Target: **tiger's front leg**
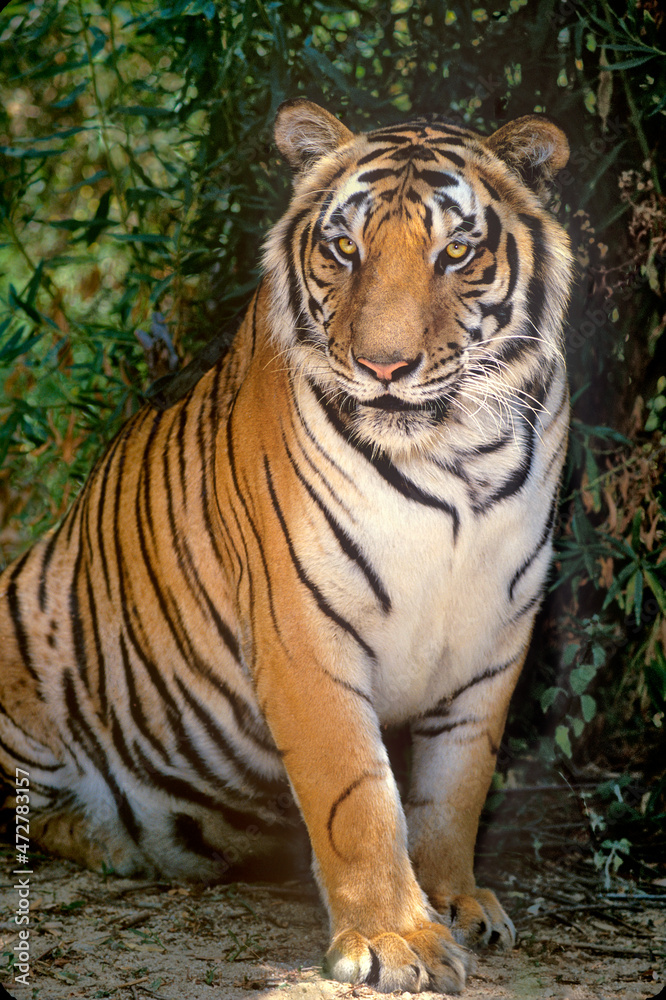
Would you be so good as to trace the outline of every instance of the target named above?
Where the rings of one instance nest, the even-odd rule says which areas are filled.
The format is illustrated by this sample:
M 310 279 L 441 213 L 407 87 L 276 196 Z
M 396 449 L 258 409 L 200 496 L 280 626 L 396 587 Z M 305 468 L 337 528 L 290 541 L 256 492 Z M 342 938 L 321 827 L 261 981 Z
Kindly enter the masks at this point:
M 502 737 L 510 698 L 525 657 L 524 650 L 517 657 L 488 668 L 479 679 L 455 695 L 447 705 L 423 717 L 412 725 L 413 751 L 411 785 L 406 805 L 410 852 L 419 882 L 435 909 L 450 928 L 455 939 L 467 947 L 481 947 L 493 943 L 509 949 L 515 942 L 515 930 L 512 922 L 491 890 L 477 888 L 474 876 L 474 852 L 479 820 L 494 770 L 497 751 Z
M 269 665 L 257 660 L 258 694 L 305 819 L 315 856 L 315 871 L 330 918 L 331 942 L 326 961 L 329 975 L 336 980 L 367 984 L 382 992 L 436 990 L 455 994 L 463 988 L 471 956 L 455 942 L 451 932 L 435 917 L 415 877 L 408 855 L 405 817 L 370 698 L 361 686 L 336 678 L 334 669 L 301 648 L 290 657 L 274 652 Z

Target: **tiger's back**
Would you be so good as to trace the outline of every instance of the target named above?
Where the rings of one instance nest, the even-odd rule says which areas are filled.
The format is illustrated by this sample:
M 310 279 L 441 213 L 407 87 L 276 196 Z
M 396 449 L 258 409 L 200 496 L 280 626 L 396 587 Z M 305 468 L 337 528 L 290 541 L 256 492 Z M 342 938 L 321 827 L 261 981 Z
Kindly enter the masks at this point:
M 282 108 L 275 128 L 279 147 L 298 173 L 293 203 L 266 243 L 266 273 L 228 356 L 166 412 L 144 408 L 117 436 L 63 523 L 0 577 L 1 702 L 0 761 L 10 778 L 17 766 L 30 772 L 36 839 L 44 846 L 92 866 L 204 878 L 234 875 L 276 850 L 293 824 L 293 800 L 305 820 L 331 925 L 330 973 L 383 988 L 460 990 L 470 961 L 460 944 L 513 941 L 512 925 L 492 893 L 475 888 L 472 866 L 478 818 L 490 780 L 510 697 L 526 652 L 549 561 L 558 482 L 566 444 L 567 394 L 560 333 L 571 268 L 566 237 L 514 171 L 526 162 L 541 181 L 566 160 L 566 142 L 557 128 L 537 118 L 523 119 L 486 140 L 449 123 L 422 120 L 356 137 L 317 106 L 298 100 Z M 381 725 L 410 722 L 414 765 L 408 797 L 401 803 L 381 737 Z

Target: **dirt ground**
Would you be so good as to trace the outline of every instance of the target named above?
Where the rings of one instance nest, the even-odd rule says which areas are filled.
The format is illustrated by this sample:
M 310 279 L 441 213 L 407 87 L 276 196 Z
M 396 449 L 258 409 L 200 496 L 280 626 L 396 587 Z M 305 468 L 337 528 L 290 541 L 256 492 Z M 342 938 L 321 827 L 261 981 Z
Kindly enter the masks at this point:
M 313 883 L 186 887 L 96 875 L 59 860 L 34 858 L 29 885 L 29 975 L 27 986 L 17 982 L 11 965 L 20 928 L 14 917 L 20 909 L 14 852 L 4 849 L 0 871 L 0 980 L 14 1000 L 73 1000 L 77 998 L 117 998 L 121 1000 L 250 1000 L 254 997 L 293 1000 L 376 997 L 373 989 L 337 984 L 323 978 L 320 962 L 327 946 L 326 918 Z M 464 999 L 575 1000 L 642 1000 L 659 995 L 664 987 L 666 963 L 666 889 L 661 878 L 639 885 L 613 877 L 608 888 L 589 856 L 563 852 L 561 857 L 538 862 L 534 856 L 512 854 L 501 860 L 506 870 L 497 876 L 498 859 L 485 860 L 484 881 L 495 886 L 516 924 L 520 942 L 512 953 L 482 953 L 464 995 Z

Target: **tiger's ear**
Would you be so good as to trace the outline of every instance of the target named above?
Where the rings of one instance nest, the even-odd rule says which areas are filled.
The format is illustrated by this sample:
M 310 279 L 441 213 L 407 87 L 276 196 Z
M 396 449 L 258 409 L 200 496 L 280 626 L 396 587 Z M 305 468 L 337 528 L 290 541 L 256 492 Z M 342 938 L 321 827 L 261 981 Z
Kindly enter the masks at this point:
M 275 123 L 275 140 L 280 152 L 294 170 L 299 171 L 305 169 L 322 156 L 333 151 L 341 145 L 353 138 L 353 133 L 336 118 L 327 111 L 316 104 L 304 98 L 297 98 L 282 103 L 278 110 Z
M 552 181 L 556 173 L 566 165 L 569 157 L 569 144 L 564 132 L 544 115 L 528 115 L 509 122 L 501 127 L 484 142 L 487 147 L 521 176 L 525 183 L 537 193 L 543 200 L 547 198 Z

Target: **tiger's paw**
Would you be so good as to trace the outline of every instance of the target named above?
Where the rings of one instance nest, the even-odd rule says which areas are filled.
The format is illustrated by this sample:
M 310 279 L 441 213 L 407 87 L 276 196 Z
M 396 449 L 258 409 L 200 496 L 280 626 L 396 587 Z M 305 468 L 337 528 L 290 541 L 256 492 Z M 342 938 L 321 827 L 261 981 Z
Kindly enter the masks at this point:
M 450 931 L 441 924 L 430 923 L 419 929 L 403 936 L 388 931 L 370 939 L 353 930 L 343 931 L 335 937 L 326 956 L 325 969 L 330 977 L 339 981 L 367 985 L 382 993 L 397 991 L 418 993 L 429 989 L 447 994 L 457 994 L 464 988 L 467 973 L 472 970 L 473 956 L 454 941 Z
M 491 890 L 477 888 L 472 894 L 450 895 L 443 893 L 435 893 L 430 898 L 432 904 L 458 943 L 470 948 L 480 948 L 490 945 L 505 949 L 511 949 L 515 944 L 516 935 L 513 923 Z

